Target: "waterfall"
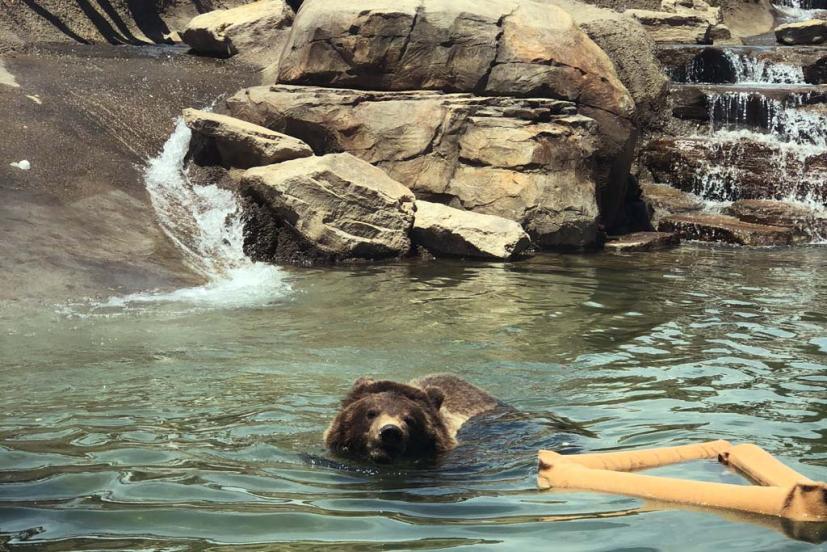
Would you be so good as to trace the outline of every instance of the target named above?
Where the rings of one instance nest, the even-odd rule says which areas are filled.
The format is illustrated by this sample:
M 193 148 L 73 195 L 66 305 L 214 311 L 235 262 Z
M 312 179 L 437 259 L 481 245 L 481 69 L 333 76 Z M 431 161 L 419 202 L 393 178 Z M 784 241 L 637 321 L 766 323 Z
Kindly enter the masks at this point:
M 694 137 L 703 139 L 709 158 L 716 161 L 707 163 L 693 175 L 695 193 L 711 201 L 710 207 L 715 209 L 720 201 L 730 201 L 743 196 L 739 189 L 748 171 L 754 170 L 757 163 L 769 168 L 783 184 L 783 194 L 775 198 L 824 210 L 824 187 L 827 182 L 827 173 L 814 167 L 813 159 L 827 157 L 827 113 L 806 109 L 807 94 L 795 94 L 784 100 L 769 98 L 758 92 L 723 92 L 708 94 L 709 121 L 708 134 Z
M 243 253 L 243 223 L 241 209 L 234 192 L 213 185 L 199 186 L 191 184 L 184 170 L 184 161 L 188 148 L 191 132 L 180 118 L 173 132 L 158 156 L 150 160 L 144 172 L 145 183 L 162 229 L 182 253 L 187 266 L 208 281 L 204 285 L 167 292 L 141 293 L 110 299 L 106 306 L 120 306 L 132 303 L 163 302 L 179 302 L 216 307 L 256 306 L 266 304 L 284 296 L 289 288 L 280 269 L 271 265 L 253 262 Z
M 806 83 L 802 67 L 769 60 L 752 51 L 740 52 L 730 48 L 721 51 L 714 48 L 708 48 L 687 62 L 682 72 L 673 69 L 673 74 L 677 74 L 684 82 L 697 84 L 706 83 L 732 83 L 740 85 L 753 85 L 765 87 L 775 85 L 805 85 Z
M 762 141 L 770 140 L 774 143 L 797 144 L 802 154 L 815 155 L 827 152 L 827 112 L 821 112 L 813 108 L 808 109 L 809 94 L 805 93 L 791 95 L 783 100 L 770 98 L 759 92 L 727 92 L 709 93 L 707 99 L 710 131 L 713 135 L 720 130 L 728 131 L 749 128 L 764 131 L 767 136 L 757 138 Z
M 774 63 L 745 54 L 737 53 L 728 48 L 724 53 L 734 70 L 737 84 L 805 84 L 803 68 L 781 63 Z

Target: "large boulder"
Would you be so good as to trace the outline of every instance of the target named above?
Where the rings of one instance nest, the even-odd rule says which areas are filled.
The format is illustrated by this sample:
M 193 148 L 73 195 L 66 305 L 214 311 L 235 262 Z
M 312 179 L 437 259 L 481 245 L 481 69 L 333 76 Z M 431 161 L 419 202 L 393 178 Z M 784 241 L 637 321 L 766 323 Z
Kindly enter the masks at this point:
M 240 178 L 241 194 L 257 207 L 265 210 L 304 244 L 309 244 L 329 260 L 362 259 L 376 259 L 403 255 L 410 249 L 409 233 L 414 219 L 414 196 L 408 188 L 390 178 L 381 170 L 347 153 L 297 159 L 283 163 L 248 169 Z
M 633 17 L 576 0 L 542 0 L 565 10 L 580 28 L 606 53 L 612 62 L 619 78 L 634 100 L 636 107 L 634 122 L 637 127 L 648 128 L 660 126 L 666 106 L 668 81 L 655 55 L 655 43 L 641 24 Z M 627 127 L 622 119 L 607 116 L 596 109 L 581 107 L 580 112 L 596 119 L 600 125 L 601 142 L 598 149 L 598 165 L 606 172 L 596 178 L 598 182 L 602 224 L 608 229 L 618 229 L 628 225 L 624 203 L 628 195 L 626 176 L 636 138 L 635 129 Z
M 296 18 L 288 43 L 280 63 L 279 83 L 346 87 L 376 90 L 409 90 L 430 89 L 507 96 L 539 96 L 568 99 L 627 119 L 634 114 L 634 102 L 618 78 L 611 61 L 603 51 L 579 29 L 569 15 L 554 6 L 529 0 L 366 0 L 358 2 L 331 2 L 327 0 L 306 0 Z
M 444 255 L 464 257 L 474 257 L 501 260 L 508 260 L 524 252 L 531 244 L 529 237 L 518 223 L 501 217 L 460 210 L 441 204 L 418 200 L 412 233 L 414 243 L 422 246 L 434 255 Z
M 546 248 L 583 248 L 597 245 L 600 238 L 596 174 L 597 124 L 591 119 L 577 114 L 573 103 L 548 99 L 524 99 L 427 92 L 367 92 L 307 87 L 276 86 L 247 88 L 226 101 L 231 115 L 307 141 L 316 153 L 348 152 L 383 169 L 393 178 L 412 189 L 420 198 L 434 200 L 467 210 L 504 217 L 522 224 L 537 245 Z
M 215 10 L 196 16 L 190 21 L 181 35 L 182 39 L 195 51 L 201 54 L 219 57 L 229 57 L 238 54 L 245 61 L 264 67 L 271 67 L 270 72 L 274 75 L 277 71 L 276 63 L 280 57 L 294 18 L 294 12 L 285 0 L 263 0 L 225 10 Z
M 827 38 L 827 21 L 819 19 L 811 19 L 811 20 L 789 23 L 778 26 L 775 30 L 775 35 L 778 42 L 785 45 L 823 44 Z
M 193 109 L 186 109 L 183 113 L 184 122 L 195 133 L 191 143 L 191 152 L 198 150 L 195 156 L 216 157 L 208 161 L 227 167 L 245 168 L 271 164 L 314 155 L 312 149 L 300 140 L 245 121 L 224 115 Z

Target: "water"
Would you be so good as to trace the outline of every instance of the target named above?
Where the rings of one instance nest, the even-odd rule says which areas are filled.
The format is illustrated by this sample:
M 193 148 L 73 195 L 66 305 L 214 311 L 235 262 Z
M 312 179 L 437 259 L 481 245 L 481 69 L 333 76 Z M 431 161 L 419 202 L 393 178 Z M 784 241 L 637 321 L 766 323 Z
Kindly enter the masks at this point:
M 680 509 L 626 497 L 536 491 L 536 452 L 543 447 L 568 452 L 671 445 L 720 438 L 758 443 L 810 477 L 827 480 L 827 248 L 763 250 L 688 247 L 643 255 L 543 255 L 522 263 L 406 262 L 322 269 L 277 268 L 250 263 L 241 252 L 241 218 L 233 195 L 214 186 L 192 187 L 181 167 L 189 134 L 180 124 L 160 155 L 147 168 L 147 185 L 162 225 L 207 283 L 195 288 L 57 305 L 10 303 L 0 307 L 0 411 L 0 546 L 24 550 L 240 550 L 537 549 L 551 544 L 559 550 L 702 550 L 811 549 L 807 541 L 827 539 L 827 526 Z M 365 375 L 403 380 L 445 370 L 464 376 L 516 408 L 518 413 L 483 417 L 463 428 L 460 446 L 432 467 L 378 469 L 332 459 L 322 447 L 322 433 L 352 381 Z M 713 461 L 656 470 L 658 474 L 737 483 L 744 481 Z
M 689 155 L 698 156 L 702 161 L 691 169 L 679 166 L 674 170 L 683 171 L 692 170 L 688 189 L 708 202 L 707 211 L 717 211 L 724 204 L 743 198 L 775 199 L 798 204 L 812 209 L 821 215 L 825 214 L 827 172 L 824 167 L 827 159 L 827 112 L 823 108 L 823 91 L 821 87 L 806 85 L 801 67 L 770 61 L 764 57 L 765 51 L 726 47 L 720 50 L 705 48 L 686 64 L 685 70 L 675 73 L 688 82 L 705 85 L 700 89 L 706 98 L 708 113 L 707 126 L 677 145 L 692 150 Z M 789 4 L 797 9 L 814 7 L 814 3 L 802 4 L 800 0 L 790 0 Z M 822 242 L 825 236 L 814 235 L 814 243 Z
M 708 512 L 656 508 L 637 499 L 585 493 L 539 493 L 535 488 L 536 450 L 543 447 L 594 450 L 668 445 L 719 438 L 756 442 L 811 477 L 827 479 L 827 248 L 755 250 L 684 247 L 674 251 L 640 255 L 542 256 L 521 264 L 405 263 L 337 269 L 291 269 L 281 274 L 291 287 L 279 303 L 254 306 L 157 302 L 135 308 L 5 306 L 0 312 L 0 348 L 3 352 L 0 433 L 0 534 L 22 550 L 141 549 L 232 549 L 245 543 L 259 549 L 441 549 L 468 545 L 473 549 L 526 550 L 553 545 L 559 550 L 705 550 L 722 545 L 729 550 L 810 549 L 808 544 L 788 539 L 771 519 L 724 518 Z M 366 374 L 403 380 L 446 369 L 462 375 L 519 409 L 525 416 L 479 423 L 439 468 L 408 471 L 343 470 L 327 459 L 320 436 L 352 380 Z M 740 481 L 715 463 L 699 463 L 660 472 L 717 481 Z M 582 426 L 559 434 L 557 417 L 572 419 Z

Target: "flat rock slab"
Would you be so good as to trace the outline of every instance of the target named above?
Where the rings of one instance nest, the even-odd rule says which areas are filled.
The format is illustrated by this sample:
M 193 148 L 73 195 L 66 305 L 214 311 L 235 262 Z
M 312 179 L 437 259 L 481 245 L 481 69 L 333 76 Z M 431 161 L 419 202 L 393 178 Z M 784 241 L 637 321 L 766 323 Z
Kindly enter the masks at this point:
M 406 253 L 410 248 L 409 232 L 414 218 L 414 196 L 409 189 L 389 177 L 381 170 L 347 153 L 297 159 L 283 163 L 248 169 L 241 177 L 241 194 L 268 208 L 279 224 L 287 225 L 302 238 L 335 260 L 356 259 L 376 259 L 396 256 Z
M 648 251 L 663 249 L 679 245 L 680 241 L 680 237 L 675 233 L 663 232 L 639 232 L 608 239 L 604 246 L 607 251 L 618 252 L 625 252 Z
M 780 25 L 775 30 L 776 39 L 780 43 L 786 45 L 821 44 L 827 40 L 827 21 L 819 19 L 812 19 L 810 20 L 797 22 Z
M 675 43 L 704 44 L 711 43 L 709 33 L 712 26 L 707 18 L 703 15 L 697 14 L 675 13 L 658 11 L 631 9 L 622 13 L 632 16 L 640 22 L 649 33 L 655 42 L 662 43 Z
M 677 215 L 663 218 L 659 223 L 658 230 L 662 232 L 675 232 L 683 239 L 713 242 L 721 242 L 753 246 L 777 246 L 790 245 L 793 241 L 794 235 L 792 230 L 788 228 L 748 223 L 727 215 L 707 214 L 693 214 L 689 215 Z
M 518 223 L 501 217 L 465 211 L 441 204 L 418 200 L 412 233 L 414 243 L 422 246 L 436 256 L 443 255 L 504 260 L 508 260 L 524 252 L 531 244 L 529 236 Z
M 793 229 L 795 233 L 810 238 L 822 238 L 827 237 L 827 218 L 824 213 L 807 206 L 780 201 L 770 200 L 741 200 L 735 202 L 725 210 L 726 214 L 734 216 L 740 220 L 751 223 L 784 227 Z
M 282 162 L 313 155 L 313 150 L 306 144 L 300 140 L 233 117 L 194 109 L 186 109 L 183 113 L 184 121 L 193 132 L 209 142 L 206 148 L 204 143 L 200 147 L 205 150 L 205 155 L 217 154 L 217 163 L 227 167 L 246 168 Z M 214 146 L 214 150 L 210 146 Z

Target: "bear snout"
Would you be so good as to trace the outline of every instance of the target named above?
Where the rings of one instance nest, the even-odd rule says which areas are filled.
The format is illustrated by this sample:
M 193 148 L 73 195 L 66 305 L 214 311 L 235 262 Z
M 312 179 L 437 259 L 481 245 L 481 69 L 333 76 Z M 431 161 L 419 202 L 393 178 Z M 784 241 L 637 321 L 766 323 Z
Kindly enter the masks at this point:
M 398 425 L 388 424 L 380 428 L 379 433 L 380 440 L 386 445 L 396 445 L 403 441 L 404 435 L 403 431 Z

